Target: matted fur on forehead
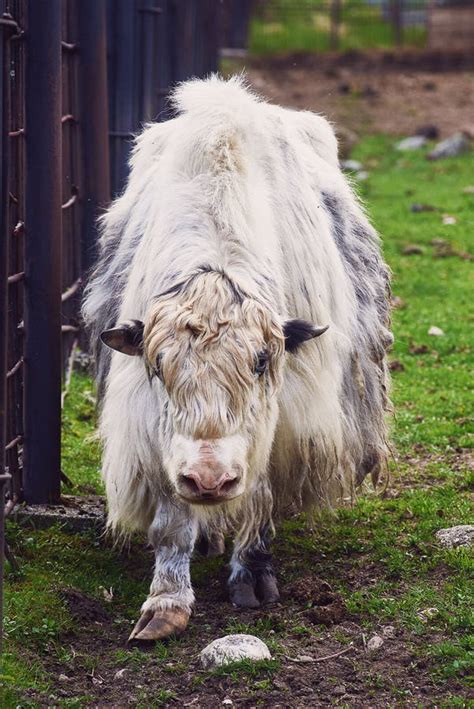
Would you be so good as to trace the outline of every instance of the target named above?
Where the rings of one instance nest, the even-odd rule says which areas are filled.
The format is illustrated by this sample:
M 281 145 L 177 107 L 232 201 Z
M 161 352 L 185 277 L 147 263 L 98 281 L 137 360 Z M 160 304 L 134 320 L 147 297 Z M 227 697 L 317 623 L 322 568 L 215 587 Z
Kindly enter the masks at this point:
M 282 329 L 269 310 L 256 300 L 244 294 L 221 272 L 204 272 L 193 277 L 179 290 L 157 297 L 147 317 L 144 334 L 144 351 L 150 367 L 155 367 L 159 357 L 162 378 L 183 428 L 195 435 L 203 437 L 225 435 L 232 428 L 239 426 L 247 415 L 256 381 L 254 370 L 256 357 L 263 349 L 268 355 L 268 379 L 272 387 L 279 384 L 281 369 L 278 365 L 284 350 L 284 337 Z

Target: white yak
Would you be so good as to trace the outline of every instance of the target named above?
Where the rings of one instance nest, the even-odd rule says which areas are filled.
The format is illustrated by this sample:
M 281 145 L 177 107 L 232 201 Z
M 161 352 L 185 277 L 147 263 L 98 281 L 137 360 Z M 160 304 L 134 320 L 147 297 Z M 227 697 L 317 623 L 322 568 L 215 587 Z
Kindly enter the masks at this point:
M 266 103 L 249 90 L 239 76 L 225 81 L 216 76 L 179 85 L 172 98 L 178 115 L 167 122 L 148 125 L 135 141 L 127 187 L 103 217 L 99 259 L 86 291 L 83 313 L 95 347 L 101 407 L 100 422 L 109 524 L 113 530 L 147 530 L 157 556 L 151 589 L 131 638 L 150 641 L 185 630 L 194 599 L 188 566 L 198 534 L 216 540 L 226 532 L 235 536 L 229 584 L 232 603 L 253 608 L 279 598 L 268 545 L 276 520 L 287 513 L 350 501 L 366 474 L 375 480 L 388 455 L 385 411 L 388 407 L 386 351 L 392 343 L 389 316 L 389 273 L 380 254 L 379 240 L 338 164 L 336 136 L 328 122 L 319 115 L 285 109 Z

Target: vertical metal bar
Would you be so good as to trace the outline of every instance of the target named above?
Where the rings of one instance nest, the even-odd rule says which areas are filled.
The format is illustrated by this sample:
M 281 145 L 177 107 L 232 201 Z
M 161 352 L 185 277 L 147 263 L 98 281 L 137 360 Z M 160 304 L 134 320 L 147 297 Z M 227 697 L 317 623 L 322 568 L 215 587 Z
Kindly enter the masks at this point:
M 9 40 L 8 34 L 12 31 L 5 25 L 0 25 L 0 655 L 2 651 L 3 635 L 3 578 L 4 556 L 4 508 L 5 504 L 4 485 L 11 478 L 6 473 L 6 450 L 7 384 L 7 329 L 8 307 L 7 283 L 8 267 L 8 194 L 9 185 L 8 174 L 9 142 L 8 135 L 10 123 L 9 78 L 10 61 Z M 5 19 L 5 6 L 3 0 L 0 1 L 0 14 Z
M 403 43 L 403 0 L 391 0 L 391 10 L 392 20 L 394 35 L 394 39 L 397 46 L 401 47 Z
M 7 325 L 8 311 L 7 288 L 8 264 L 8 192 L 9 188 L 8 173 L 9 142 L 8 135 L 10 123 L 10 114 L 9 87 L 8 82 L 10 59 L 8 29 L 5 25 L 0 26 L 0 184 L 0 476 L 5 470 L 6 421 L 7 367 Z M 0 10 L 3 16 L 4 4 L 2 0 Z M 3 496 L 0 500 L 0 506 L 4 506 Z
M 122 190 L 128 173 L 127 165 L 131 144 L 131 134 L 138 126 L 139 121 L 138 112 L 138 97 L 137 44 L 136 40 L 138 16 L 137 7 L 137 0 L 113 0 L 109 6 L 109 31 L 110 61 L 109 66 L 112 80 L 110 87 L 111 134 L 110 138 L 111 158 L 111 173 L 112 191 L 114 195 Z
M 24 413 L 25 438 L 24 455 L 24 496 L 28 503 L 58 503 L 60 495 L 61 376 L 61 97 L 61 0 L 28 0 L 28 38 L 26 76 L 26 156 L 27 176 L 26 180 L 25 329 L 25 370 Z
M 337 50 L 339 47 L 339 33 L 341 18 L 341 0 L 331 0 L 330 13 L 331 28 L 330 33 L 330 48 L 333 50 Z
M 96 253 L 96 219 L 101 208 L 107 205 L 110 199 L 110 175 L 108 135 L 109 125 L 107 94 L 107 48 L 106 25 L 106 0 L 81 0 L 78 7 L 79 17 L 79 52 L 81 92 L 81 105 L 80 124 L 82 130 L 84 189 L 83 202 L 83 232 L 82 271 L 88 270 L 94 262 Z

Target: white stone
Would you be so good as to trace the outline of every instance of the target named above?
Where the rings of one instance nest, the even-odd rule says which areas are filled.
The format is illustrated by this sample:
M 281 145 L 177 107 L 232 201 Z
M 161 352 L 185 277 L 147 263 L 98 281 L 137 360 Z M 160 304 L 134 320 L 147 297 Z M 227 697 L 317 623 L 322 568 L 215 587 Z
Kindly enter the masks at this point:
M 452 548 L 460 546 L 471 546 L 474 542 L 474 525 L 460 525 L 449 528 L 445 528 L 437 531 L 435 536 L 442 546 L 448 548 Z
M 402 140 L 396 144 L 396 149 L 400 151 L 406 151 L 419 149 L 425 145 L 427 141 L 425 137 L 417 135 L 406 138 Z
M 455 157 L 466 151 L 470 148 L 470 142 L 468 137 L 462 132 L 458 132 L 437 144 L 433 150 L 428 155 L 429 159 L 434 160 L 444 158 Z
M 382 633 L 383 637 L 387 638 L 391 638 L 395 636 L 396 634 L 396 629 L 394 626 L 386 625 L 388 626 L 383 626 L 382 631 Z
M 383 645 L 384 641 L 382 637 L 378 635 L 374 635 L 367 643 L 367 650 L 370 652 L 378 651 Z
M 428 331 L 428 335 L 433 336 L 444 336 L 444 331 L 440 328 L 436 326 L 431 326 Z
M 353 172 L 357 172 L 363 169 L 363 165 L 359 161 L 348 159 L 349 160 L 345 160 L 341 161 L 341 168 L 344 170 Z
M 443 225 L 453 225 L 457 223 L 457 218 L 451 215 L 446 214 L 442 216 L 442 221 Z
M 439 610 L 438 609 L 434 607 L 430 607 L 422 610 L 417 613 L 418 618 L 423 622 L 426 622 L 437 616 L 439 614 Z
M 215 640 L 205 647 L 200 654 L 201 665 L 206 669 L 224 665 L 245 659 L 249 659 L 255 661 L 272 658 L 269 650 L 265 643 L 255 636 L 244 634 L 236 634 L 222 637 Z
M 357 180 L 362 181 L 368 180 L 369 174 L 367 171 L 361 170 L 362 171 L 358 171 L 355 176 Z

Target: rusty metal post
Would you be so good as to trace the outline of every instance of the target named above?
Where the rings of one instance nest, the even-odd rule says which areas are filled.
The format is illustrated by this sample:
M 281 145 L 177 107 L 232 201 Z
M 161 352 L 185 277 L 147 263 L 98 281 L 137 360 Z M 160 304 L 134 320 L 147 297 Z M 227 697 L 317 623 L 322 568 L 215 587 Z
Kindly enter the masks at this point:
M 2 24 L 0 24 L 0 475 L 5 472 L 6 425 L 7 363 L 7 329 L 8 307 L 7 285 L 8 269 L 8 202 L 9 186 L 8 182 L 9 148 L 9 141 L 8 134 L 10 123 L 10 109 L 8 76 L 10 63 L 9 40 L 8 34 L 12 32 L 9 23 L 4 21 L 9 19 L 4 12 L 4 4 L 2 0 L 0 6 Z M 0 498 L 0 507 L 5 502 Z
M 394 36 L 395 44 L 396 42 L 397 47 L 401 47 L 403 43 L 403 0 L 391 0 L 391 13 Z
M 330 48 L 333 50 L 339 50 L 339 34 L 341 19 L 341 0 L 331 0 L 330 13 L 330 23 L 331 27 L 330 34 Z
M 26 76 L 26 173 L 25 314 L 24 457 L 24 497 L 29 504 L 58 503 L 60 495 L 61 376 L 61 105 L 61 0 L 28 0 L 28 34 Z
M 80 91 L 81 103 L 79 120 L 81 129 L 84 161 L 83 228 L 82 272 L 89 270 L 95 259 L 97 238 L 96 220 L 100 210 L 108 204 L 110 198 L 109 127 L 107 92 L 107 46 L 106 23 L 106 0 L 81 0 L 78 6 L 79 20 L 78 34 L 80 71 Z
M 0 5 L 0 655 L 2 650 L 3 640 L 3 587 L 4 553 L 4 526 L 5 484 L 10 480 L 10 476 L 6 472 L 6 449 L 7 381 L 7 329 L 8 307 L 7 279 L 8 275 L 8 204 L 9 182 L 8 175 L 9 153 L 10 102 L 9 97 L 10 45 L 10 36 L 16 32 L 15 22 L 5 11 L 5 3 L 1 0 Z

